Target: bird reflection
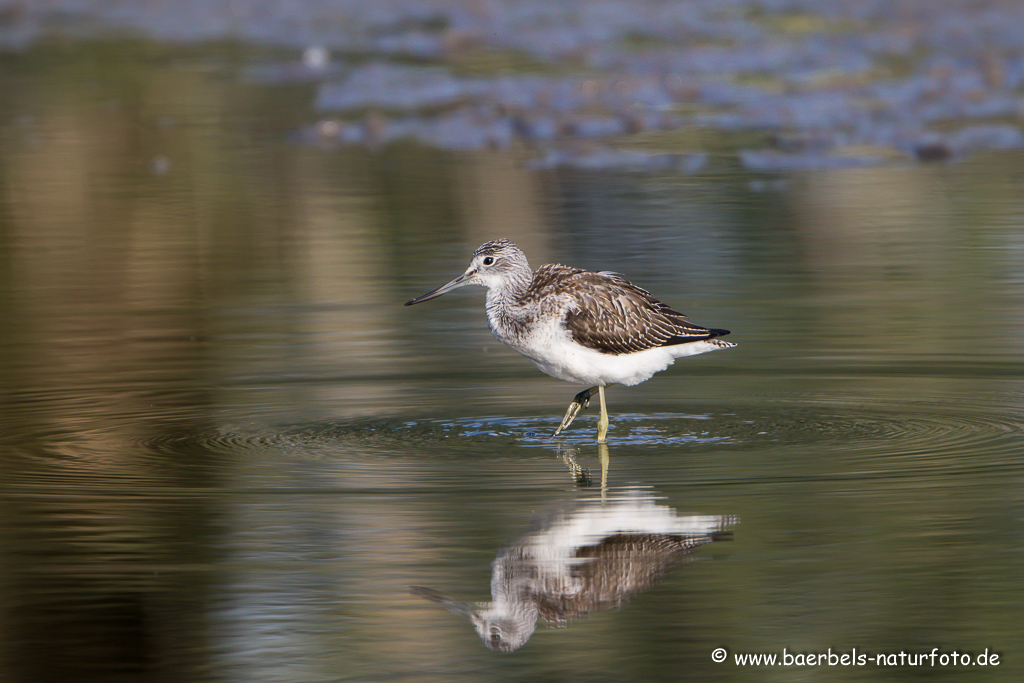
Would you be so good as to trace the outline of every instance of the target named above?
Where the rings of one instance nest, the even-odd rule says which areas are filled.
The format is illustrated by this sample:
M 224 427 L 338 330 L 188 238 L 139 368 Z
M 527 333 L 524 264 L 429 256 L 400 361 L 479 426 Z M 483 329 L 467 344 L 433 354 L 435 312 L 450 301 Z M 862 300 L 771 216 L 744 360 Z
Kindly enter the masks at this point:
M 700 546 L 729 537 L 737 518 L 730 516 L 679 516 L 670 506 L 659 504 L 650 489 L 629 488 L 610 491 L 602 498 L 584 499 L 572 510 L 552 515 L 536 528 L 501 550 L 492 564 L 491 601 L 473 604 L 461 602 L 430 588 L 414 586 L 411 591 L 471 621 L 487 648 L 510 653 L 522 647 L 534 633 L 538 618 L 557 626 L 589 614 L 621 606 L 636 594 L 653 585 L 674 564 Z

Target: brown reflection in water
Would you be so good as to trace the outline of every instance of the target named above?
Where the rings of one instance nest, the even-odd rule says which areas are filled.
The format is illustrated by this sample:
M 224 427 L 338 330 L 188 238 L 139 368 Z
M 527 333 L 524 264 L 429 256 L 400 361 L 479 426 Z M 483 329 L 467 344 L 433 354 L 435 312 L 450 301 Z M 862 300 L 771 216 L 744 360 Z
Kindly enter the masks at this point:
M 792 197 L 796 231 L 803 250 L 799 258 L 813 280 L 805 295 L 814 305 L 819 331 L 832 335 L 827 341 L 832 354 L 871 349 L 871 355 L 886 361 L 902 362 L 924 358 L 960 356 L 964 347 L 974 343 L 981 329 L 991 338 L 992 331 L 1006 328 L 999 309 L 991 304 L 1000 297 L 998 278 L 993 278 L 994 254 L 1016 250 L 1013 234 L 1001 228 L 1008 207 L 1021 204 L 1019 189 L 1013 177 L 1018 162 L 1000 157 L 983 162 L 977 161 L 954 168 L 930 167 L 921 169 L 893 168 L 850 169 L 840 173 L 806 174 Z M 1006 169 L 985 184 L 965 185 L 978 172 L 970 167 L 978 162 Z
M 389 413 L 401 407 L 408 387 L 387 380 L 416 358 L 407 358 L 395 332 L 406 325 L 401 295 L 391 287 L 394 271 L 424 260 L 425 252 L 402 245 L 454 240 L 474 245 L 473 230 L 515 230 L 542 244 L 536 182 L 516 161 L 489 153 L 457 162 L 458 193 L 449 168 L 434 155 L 404 148 L 376 156 L 361 150 L 342 155 L 302 149 L 263 129 L 289 114 L 274 92 L 226 84 L 193 69 L 148 63 L 116 52 L 97 57 L 89 44 L 47 70 L 6 77 L 0 111 L 0 342 L 3 350 L 0 389 L 6 400 L 0 440 L 15 447 L 4 455 L 0 499 L 0 536 L 5 552 L 0 587 L 0 678 L 15 680 L 197 680 L 215 646 L 209 641 L 209 611 L 219 592 L 209 568 L 224 547 L 224 500 L 200 493 L 244 481 L 239 464 L 197 448 L 154 449 L 178 433 L 188 437 L 264 410 L 279 420 Z M 388 520 L 375 505 L 365 517 Z
M 500 550 L 492 565 L 491 601 L 470 605 L 427 587 L 412 587 L 413 592 L 470 621 L 487 648 L 501 652 L 512 652 L 522 647 L 532 637 L 538 618 L 557 626 L 593 613 L 620 607 L 630 598 L 655 584 L 669 568 L 698 547 L 727 537 L 727 530 L 739 521 L 730 516 L 679 516 L 672 508 L 657 503 L 654 494 L 644 489 L 622 489 L 595 500 L 583 500 L 575 509 L 552 516 L 534 530 Z
M 475 155 L 458 167 L 460 202 L 466 225 L 465 240 L 472 246 L 497 238 L 512 238 L 529 257 L 534 267 L 551 261 L 547 221 L 543 214 L 540 200 L 543 195 L 539 175 L 528 172 L 523 159 L 514 154 L 487 153 Z
M 182 101 L 211 122 L 230 119 L 231 96 L 201 78 L 178 78 L 156 69 L 143 74 L 134 66 L 110 67 L 105 76 L 89 72 L 87 55 L 82 60 L 6 82 L 0 145 L 0 251 L 4 256 L 0 295 L 3 413 L 3 480 L 0 484 L 0 545 L 4 548 L 0 587 L 0 679 L 34 681 L 197 680 L 206 656 L 205 608 L 213 589 L 203 570 L 210 559 L 213 509 L 203 497 L 161 496 L 173 487 L 215 486 L 221 473 L 201 456 L 183 452 L 172 458 L 155 457 L 144 444 L 175 430 L 205 428 L 213 395 L 210 359 L 211 305 L 222 288 L 214 255 L 218 240 L 248 242 L 231 229 L 214 238 L 226 204 L 215 149 L 217 126 L 197 123 L 179 108 Z M 158 153 L 166 163 L 149 166 Z
M 207 605 L 214 590 L 208 571 L 209 509 L 174 497 L 161 501 L 121 493 L 116 495 L 5 495 L 0 516 L 0 538 L 5 549 L 0 594 L 3 645 L 0 649 L 0 678 L 6 681 L 94 681 L 201 680 L 208 663 Z

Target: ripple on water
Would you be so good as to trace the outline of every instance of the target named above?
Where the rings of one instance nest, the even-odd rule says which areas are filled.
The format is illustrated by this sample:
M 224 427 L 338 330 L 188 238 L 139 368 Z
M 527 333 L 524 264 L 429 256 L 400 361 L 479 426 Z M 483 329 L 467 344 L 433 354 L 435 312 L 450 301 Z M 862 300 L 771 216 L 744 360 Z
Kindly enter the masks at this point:
M 559 420 L 554 417 L 502 417 L 414 420 L 402 419 L 325 422 L 279 427 L 260 426 L 189 430 L 181 425 L 155 436 L 127 436 L 112 424 L 107 434 L 99 427 L 74 433 L 59 431 L 7 434 L 4 440 L 27 466 L 20 468 L 21 480 L 71 474 L 85 481 L 131 480 L 140 484 L 179 475 L 189 467 L 209 467 L 214 474 L 222 463 L 244 459 L 267 461 L 318 458 L 381 463 L 397 457 L 417 459 L 477 453 L 484 444 L 544 448 L 590 444 L 594 440 L 596 415 L 584 415 L 562 436 L 551 438 Z M 973 462 L 972 467 L 1020 467 L 1024 418 L 1019 396 L 973 403 L 945 401 L 906 405 L 892 405 L 801 401 L 732 405 L 729 412 L 697 414 L 673 413 L 634 413 L 613 415 L 609 443 L 639 455 L 649 448 L 724 449 L 728 451 L 768 448 L 816 449 L 823 454 L 842 450 L 848 459 L 862 459 L 871 470 L 933 469 Z M 495 452 L 490 452 L 515 459 L 515 450 Z M 964 461 L 964 455 L 980 456 Z
M 519 418 L 499 417 L 479 418 L 437 422 L 446 437 L 481 440 L 492 439 L 513 439 L 525 446 L 549 447 L 554 444 L 578 444 L 594 442 L 596 430 L 596 417 L 588 416 L 576 420 L 570 429 L 557 437 L 551 437 L 560 422 L 560 418 Z M 707 415 L 657 413 L 653 414 L 619 414 L 615 418 L 616 433 L 613 440 L 617 445 L 630 446 L 732 442 L 733 436 L 716 430 L 713 434 L 714 418 Z
M 619 446 L 712 445 L 746 448 L 768 445 L 800 447 L 828 444 L 871 454 L 884 453 L 901 457 L 956 455 L 983 449 L 997 450 L 1024 446 L 1024 409 L 1015 402 L 1003 404 L 926 404 L 909 406 L 861 405 L 849 403 L 839 405 L 796 403 L 737 407 L 732 412 L 711 414 L 637 413 L 613 415 L 609 441 Z M 330 427 L 332 438 L 363 440 L 368 438 L 424 441 L 442 440 L 485 441 L 510 441 L 526 446 L 548 446 L 555 443 L 592 443 L 596 429 L 596 416 L 579 417 L 570 430 L 555 438 L 550 437 L 559 422 L 557 418 L 499 417 L 369 423 Z

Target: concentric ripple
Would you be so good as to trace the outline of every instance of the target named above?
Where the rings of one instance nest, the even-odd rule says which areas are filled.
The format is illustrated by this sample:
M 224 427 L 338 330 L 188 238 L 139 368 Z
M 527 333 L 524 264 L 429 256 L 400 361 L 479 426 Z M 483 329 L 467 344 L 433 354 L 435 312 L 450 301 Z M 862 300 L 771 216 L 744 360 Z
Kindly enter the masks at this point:
M 895 407 L 794 403 L 773 405 L 768 411 L 763 404 L 747 409 L 739 405 L 731 412 L 700 414 L 637 413 L 613 415 L 609 440 L 616 445 L 636 447 L 673 445 L 748 448 L 763 446 L 826 447 L 907 457 L 924 456 L 933 457 L 982 450 L 1002 450 L 1024 454 L 1024 412 L 1012 405 L 956 405 L 937 404 Z M 475 443 L 503 443 L 511 445 L 546 447 L 558 443 L 576 444 L 593 442 L 596 418 L 584 415 L 557 439 L 551 436 L 559 421 L 553 417 L 498 417 L 422 420 L 373 420 L 293 426 L 279 431 L 253 432 L 227 430 L 162 437 L 146 443 L 155 450 L 174 450 L 186 444 L 224 453 L 258 449 L 283 450 L 346 446 L 364 449 L 403 452 L 411 448 L 443 443 L 450 447 L 470 446 Z
M 831 443 L 849 450 L 879 451 L 907 457 L 920 456 L 937 456 L 985 450 L 1015 448 L 1019 454 L 1024 446 L 1024 413 L 1019 406 L 1000 406 L 1000 410 L 993 410 L 994 406 L 936 404 L 862 407 L 842 406 L 837 408 L 798 406 L 787 408 L 775 414 L 749 418 L 749 422 L 774 441 L 797 444 L 814 444 Z
M 81 481 L 133 481 L 139 484 L 194 474 L 208 467 L 213 475 L 227 462 L 345 458 L 346 462 L 365 462 L 385 466 L 395 456 L 415 460 L 484 451 L 516 459 L 515 447 L 544 448 L 593 444 L 597 416 L 582 415 L 567 432 L 555 438 L 551 436 L 558 423 L 557 417 L 496 417 L 447 419 L 388 419 L 320 422 L 287 426 L 253 425 L 190 428 L 185 424 L 126 433 L 122 423 L 92 423 L 88 429 L 9 432 L 2 439 L 12 454 L 19 454 L 18 472 L 7 478 L 27 481 L 67 475 Z M 895 405 L 851 401 L 836 402 L 814 399 L 730 405 L 729 410 L 703 413 L 633 413 L 612 415 L 609 445 L 641 455 L 648 449 L 679 449 L 720 452 L 784 449 L 829 457 L 841 452 L 847 462 L 863 464 L 865 471 L 938 470 L 949 467 L 1020 468 L 1024 459 L 1024 398 L 1016 394 L 986 395 L 974 401 L 934 399 L 930 402 Z

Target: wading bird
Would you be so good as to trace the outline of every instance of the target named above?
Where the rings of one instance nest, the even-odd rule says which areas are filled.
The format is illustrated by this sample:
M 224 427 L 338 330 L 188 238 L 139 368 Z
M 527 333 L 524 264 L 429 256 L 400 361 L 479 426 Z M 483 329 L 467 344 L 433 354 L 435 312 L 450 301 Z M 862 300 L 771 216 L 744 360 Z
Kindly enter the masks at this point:
M 736 346 L 719 338 L 730 331 L 700 327 L 618 273 L 589 271 L 558 264 L 547 264 L 533 271 L 520 247 L 505 238 L 483 243 L 473 254 L 466 272 L 435 290 L 407 302 L 409 306 L 433 299 L 460 287 L 477 284 L 487 288 L 486 313 L 493 336 L 528 359 L 544 373 L 559 379 L 592 387 L 576 394 L 554 436 L 569 426 L 578 413 L 597 392 L 600 403 L 598 442 L 604 443 L 609 425 L 604 388 L 612 384 L 635 385 L 666 369 L 677 358 Z

